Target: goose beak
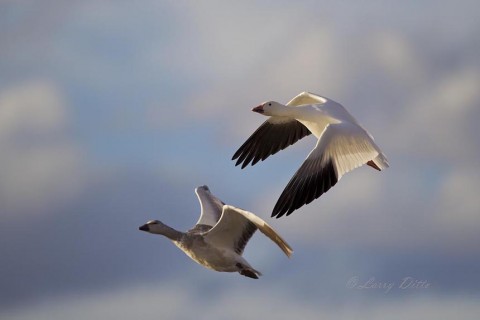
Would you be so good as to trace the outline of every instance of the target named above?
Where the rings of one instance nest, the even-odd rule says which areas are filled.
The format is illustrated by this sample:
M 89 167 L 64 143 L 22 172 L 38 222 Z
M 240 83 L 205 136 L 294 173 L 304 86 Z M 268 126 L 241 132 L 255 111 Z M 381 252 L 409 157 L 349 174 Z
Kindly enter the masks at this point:
M 262 114 L 264 113 L 263 106 L 264 105 L 260 105 L 252 109 L 252 111 Z
M 141 226 L 140 225 L 139 230 L 144 231 L 149 231 L 149 228 L 147 224 L 145 224 Z

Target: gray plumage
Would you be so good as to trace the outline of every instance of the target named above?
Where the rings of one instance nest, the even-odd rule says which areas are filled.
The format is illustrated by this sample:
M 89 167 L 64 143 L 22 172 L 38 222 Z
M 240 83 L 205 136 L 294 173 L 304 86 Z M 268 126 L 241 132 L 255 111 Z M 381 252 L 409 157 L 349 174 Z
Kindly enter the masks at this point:
M 242 256 L 245 247 L 254 233 L 258 229 L 278 245 L 289 258 L 293 251 L 289 245 L 264 221 L 252 213 L 226 204 L 212 194 L 206 185 L 195 189 L 201 208 L 200 217 L 194 227 L 186 232 L 180 232 L 168 226 L 157 220 L 151 220 L 138 229 L 151 233 L 165 235 L 178 247 L 194 261 L 210 269 L 223 272 L 238 272 L 245 276 L 256 279 L 262 274 L 253 268 Z

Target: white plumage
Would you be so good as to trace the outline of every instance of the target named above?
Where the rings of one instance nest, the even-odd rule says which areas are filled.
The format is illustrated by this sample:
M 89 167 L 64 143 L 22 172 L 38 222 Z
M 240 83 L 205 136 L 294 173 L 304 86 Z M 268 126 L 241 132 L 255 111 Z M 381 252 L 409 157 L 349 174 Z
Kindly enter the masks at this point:
M 238 159 L 236 165 L 242 164 L 242 169 L 251 163 L 252 165 L 285 148 L 311 133 L 318 139 L 317 144 L 291 179 L 279 198 L 272 212 L 272 216 L 280 217 L 291 213 L 302 206 L 309 203 L 333 187 L 344 174 L 364 164 L 368 165 L 380 171 L 389 166 L 387 159 L 380 149 L 375 143 L 372 136 L 364 129 L 342 105 L 330 99 L 307 92 L 302 92 L 285 105 L 272 101 L 266 102 L 251 110 L 270 117 L 257 129 L 237 151 L 232 159 Z

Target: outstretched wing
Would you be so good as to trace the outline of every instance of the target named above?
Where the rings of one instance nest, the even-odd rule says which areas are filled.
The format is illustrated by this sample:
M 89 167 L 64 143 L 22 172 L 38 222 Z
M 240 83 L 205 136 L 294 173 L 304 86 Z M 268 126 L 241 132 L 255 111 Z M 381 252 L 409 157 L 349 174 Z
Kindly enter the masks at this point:
M 206 185 L 195 188 L 195 192 L 201 205 L 201 211 L 199 219 L 196 224 L 195 229 L 199 226 L 208 226 L 213 227 L 219 220 L 221 216 L 224 203 L 219 199 L 212 194 L 209 189 Z
M 311 104 L 322 104 L 328 101 L 327 100 L 327 99 L 318 95 L 308 92 L 302 92 L 296 96 L 287 103 L 288 106 L 297 106 Z
M 264 221 L 252 213 L 226 204 L 223 208 L 222 216 L 216 225 L 209 231 L 205 234 L 204 239 L 217 247 L 221 247 L 229 250 L 233 249 L 237 254 L 242 254 L 245 247 L 248 241 L 256 230 L 258 229 L 278 245 L 287 256 L 290 256 L 293 251 L 283 238 L 277 233 Z
M 245 142 L 236 152 L 231 159 L 233 160 L 237 159 L 236 164 L 237 167 L 240 163 L 242 169 L 246 167 L 249 164 L 255 165 L 258 161 L 263 160 L 293 144 L 311 133 L 303 124 L 294 119 L 283 117 L 271 117 L 263 123 Z
M 365 130 L 356 124 L 345 122 L 341 123 L 328 125 L 317 142 L 316 146 L 310 153 L 304 162 L 291 179 L 280 196 L 272 212 L 272 217 L 276 216 L 278 218 L 285 214 L 288 215 L 297 209 L 319 197 L 333 187 L 344 174 L 374 159 L 382 153 Z
M 258 161 L 263 160 L 293 144 L 304 137 L 312 133 L 302 124 L 294 119 L 283 117 L 270 117 L 259 127 L 233 155 L 232 160 L 237 159 L 235 166 L 240 164 L 243 170 L 248 164 L 255 165 Z M 307 92 L 302 92 L 287 103 L 288 106 L 298 106 L 308 104 L 319 104 L 324 103 L 328 100 L 320 96 Z

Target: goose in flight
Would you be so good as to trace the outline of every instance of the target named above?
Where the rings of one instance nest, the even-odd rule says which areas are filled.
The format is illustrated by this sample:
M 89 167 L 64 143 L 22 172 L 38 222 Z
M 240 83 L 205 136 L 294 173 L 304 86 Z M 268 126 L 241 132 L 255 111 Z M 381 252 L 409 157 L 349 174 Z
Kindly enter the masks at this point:
M 280 196 L 272 212 L 272 217 L 279 217 L 290 214 L 297 209 L 319 197 L 336 184 L 344 174 L 364 164 L 368 165 L 380 171 L 389 166 L 386 157 L 375 143 L 373 138 L 353 117 L 342 105 L 330 99 L 307 92 L 302 92 L 285 105 L 274 101 L 267 101 L 251 110 L 269 117 L 246 141 L 236 152 L 232 158 L 243 169 L 249 164 L 253 165 L 282 150 L 308 135 L 313 134 L 318 139 L 316 145 L 293 176 Z
M 195 226 L 186 232 L 180 232 L 168 226 L 157 220 L 152 220 L 139 227 L 140 230 L 155 234 L 161 234 L 172 240 L 174 244 L 189 256 L 194 261 L 207 268 L 222 272 L 237 272 L 247 277 L 257 279 L 262 274 L 253 268 L 242 256 L 245 246 L 254 233 L 258 229 L 278 245 L 289 258 L 293 251 L 289 245 L 263 220 L 250 212 L 225 204 L 211 193 L 207 186 L 202 186 L 195 189 L 201 208 L 200 217 Z

